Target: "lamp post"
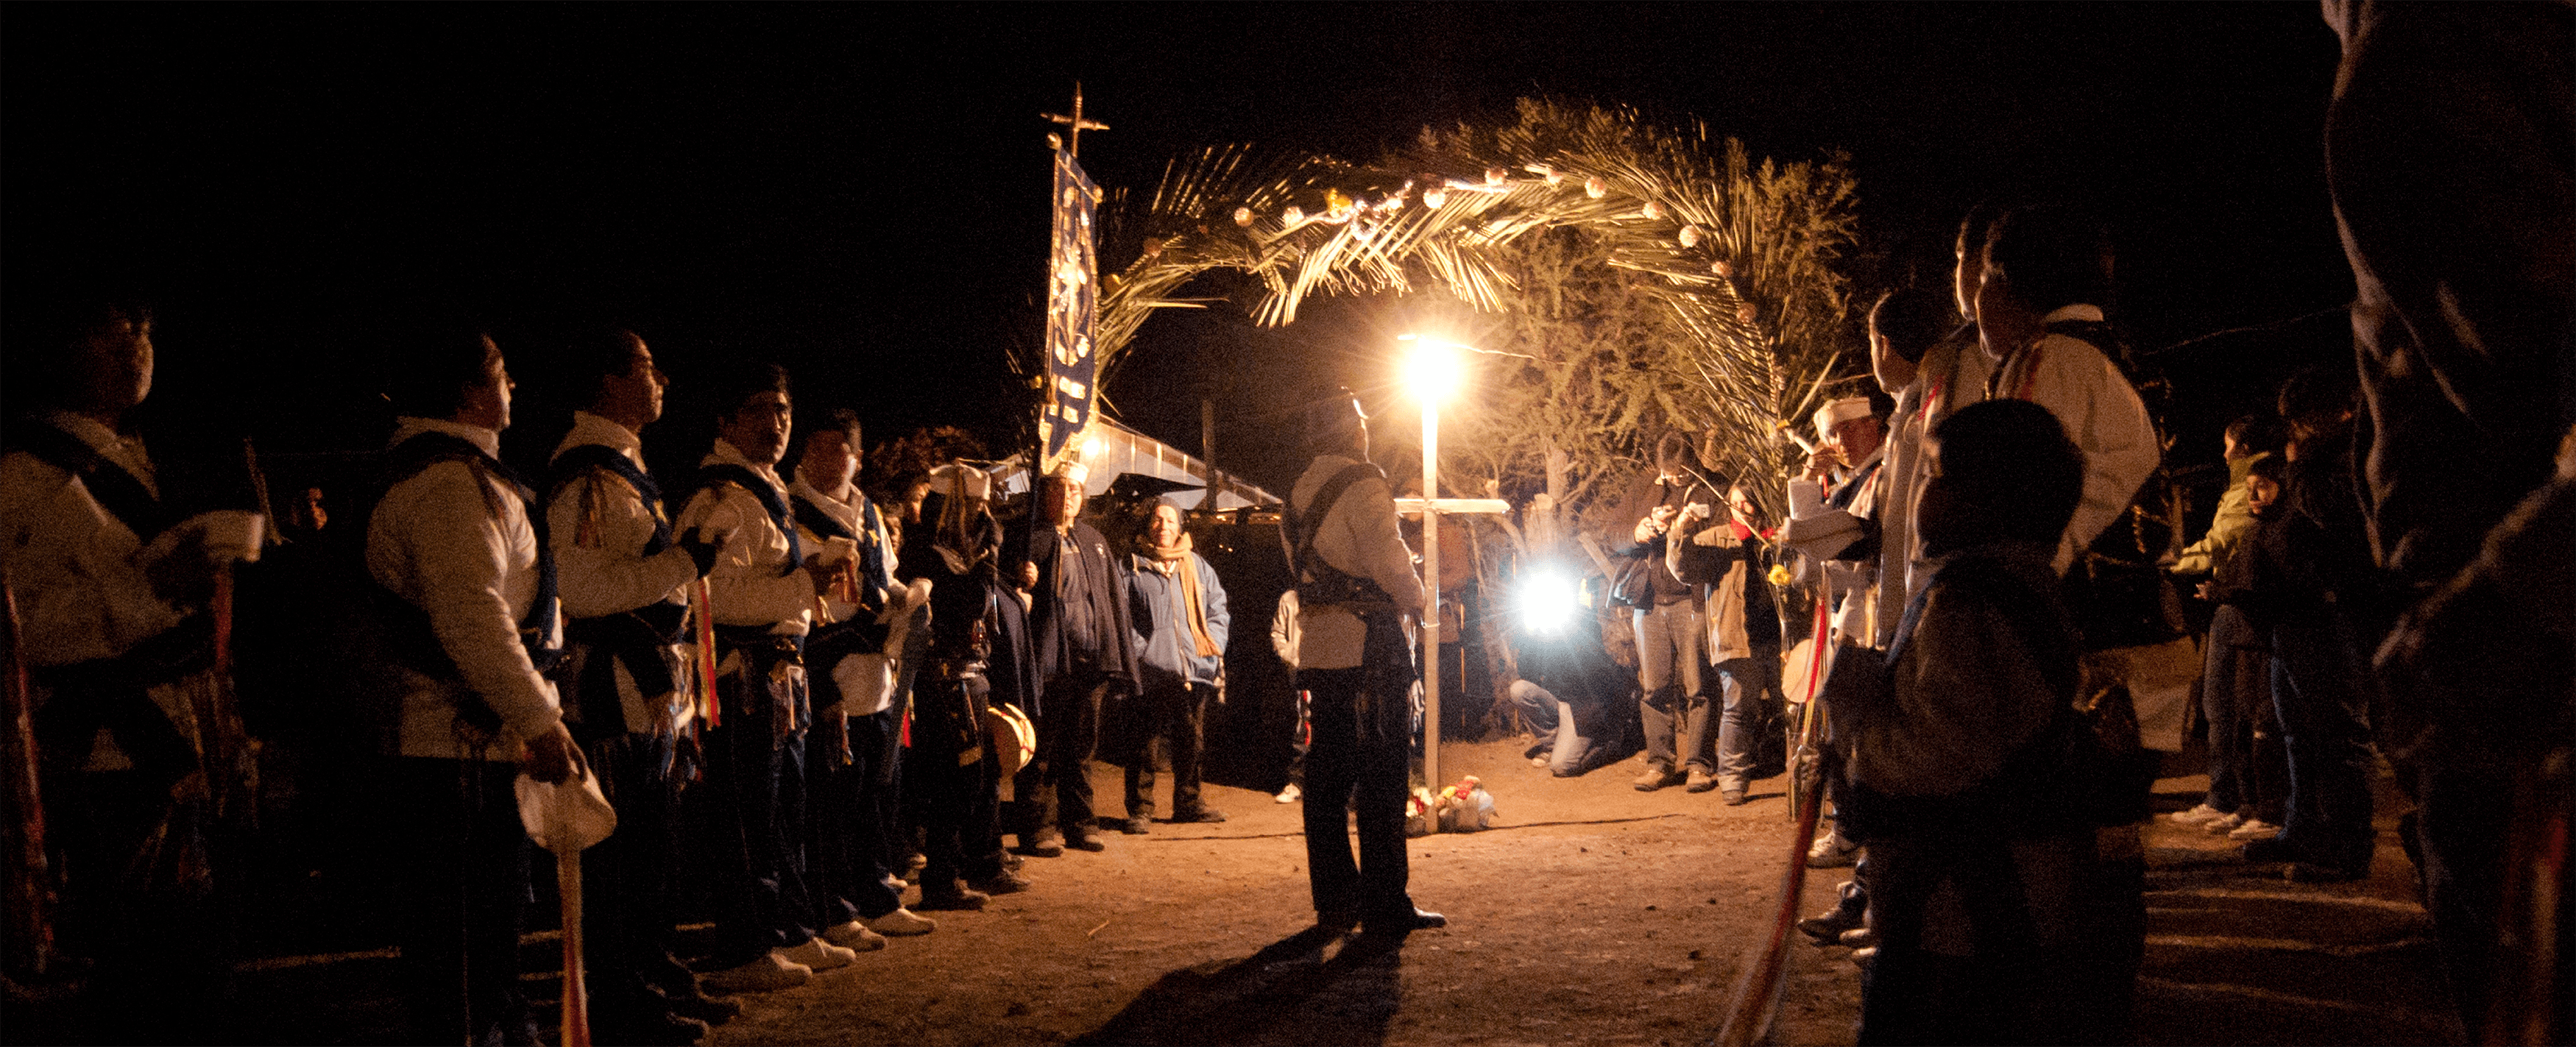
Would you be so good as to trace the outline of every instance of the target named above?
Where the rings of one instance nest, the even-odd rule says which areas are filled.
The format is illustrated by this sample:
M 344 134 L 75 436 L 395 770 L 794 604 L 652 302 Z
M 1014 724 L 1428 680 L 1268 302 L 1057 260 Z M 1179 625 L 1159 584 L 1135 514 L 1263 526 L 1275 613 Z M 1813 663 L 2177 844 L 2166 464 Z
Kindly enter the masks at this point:
M 1423 509 L 1424 602 L 1420 629 L 1425 709 L 1424 740 L 1426 786 L 1439 789 L 1440 686 L 1440 568 L 1438 475 L 1438 410 L 1440 402 L 1452 395 L 1460 381 L 1461 365 L 1453 344 L 1404 334 L 1398 339 L 1414 343 L 1414 349 L 1406 364 L 1407 380 L 1422 408 L 1423 440 Z

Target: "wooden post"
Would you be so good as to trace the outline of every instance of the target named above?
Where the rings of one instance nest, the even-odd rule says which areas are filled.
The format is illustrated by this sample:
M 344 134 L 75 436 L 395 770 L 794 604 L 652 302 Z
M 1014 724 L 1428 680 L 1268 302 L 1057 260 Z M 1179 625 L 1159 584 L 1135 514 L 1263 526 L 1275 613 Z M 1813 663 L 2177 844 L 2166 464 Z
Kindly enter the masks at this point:
M 1213 399 L 1203 398 L 1201 404 L 1202 442 L 1202 461 L 1205 472 L 1202 502 L 1200 507 L 1202 511 L 1211 511 L 1219 508 L 1218 499 L 1220 481 L 1216 461 L 1215 413 Z

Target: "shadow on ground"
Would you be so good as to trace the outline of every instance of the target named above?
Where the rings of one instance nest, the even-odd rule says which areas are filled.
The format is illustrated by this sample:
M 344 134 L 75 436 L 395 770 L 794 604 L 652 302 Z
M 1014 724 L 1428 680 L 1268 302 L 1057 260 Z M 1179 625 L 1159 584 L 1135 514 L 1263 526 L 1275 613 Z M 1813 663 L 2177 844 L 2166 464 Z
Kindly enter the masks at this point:
M 1346 938 L 1311 927 L 1238 960 L 1195 965 L 1165 973 L 1101 1027 L 1075 1038 L 1075 1044 L 1129 1045 L 1200 1044 L 1380 1044 L 1401 1001 L 1401 939 Z M 1338 940 L 1341 948 L 1327 959 L 1326 951 Z

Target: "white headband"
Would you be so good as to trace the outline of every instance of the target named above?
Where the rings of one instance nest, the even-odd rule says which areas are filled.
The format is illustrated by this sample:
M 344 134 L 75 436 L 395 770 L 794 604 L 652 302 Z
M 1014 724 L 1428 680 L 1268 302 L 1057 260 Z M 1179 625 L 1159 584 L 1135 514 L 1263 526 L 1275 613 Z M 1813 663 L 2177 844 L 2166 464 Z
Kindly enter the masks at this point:
M 1862 397 L 1850 397 L 1829 402 L 1815 414 L 1814 420 L 1820 439 L 1830 439 L 1835 428 L 1845 422 L 1874 415 L 1869 400 Z

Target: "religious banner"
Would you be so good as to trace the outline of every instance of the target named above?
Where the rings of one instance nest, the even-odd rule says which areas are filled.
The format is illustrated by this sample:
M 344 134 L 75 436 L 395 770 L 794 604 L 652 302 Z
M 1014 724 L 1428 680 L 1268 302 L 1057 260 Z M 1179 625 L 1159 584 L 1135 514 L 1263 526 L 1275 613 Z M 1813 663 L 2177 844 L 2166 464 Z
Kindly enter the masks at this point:
M 1050 474 L 1079 449 L 1081 436 L 1090 423 L 1096 397 L 1097 362 L 1093 345 L 1096 304 L 1095 214 L 1100 194 L 1072 154 L 1059 148 L 1055 154 L 1052 203 L 1053 225 L 1046 335 L 1046 387 L 1042 395 L 1039 422 L 1042 474 Z

